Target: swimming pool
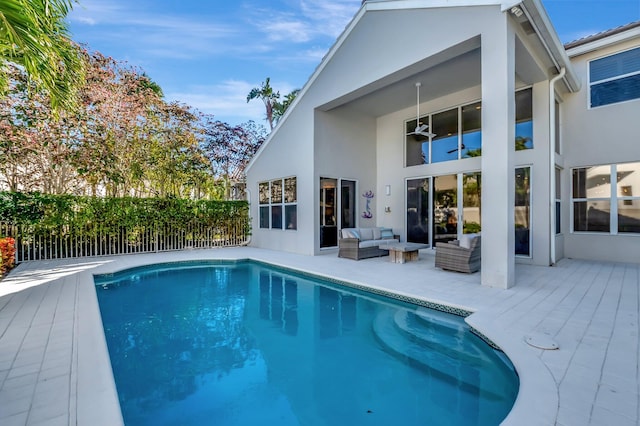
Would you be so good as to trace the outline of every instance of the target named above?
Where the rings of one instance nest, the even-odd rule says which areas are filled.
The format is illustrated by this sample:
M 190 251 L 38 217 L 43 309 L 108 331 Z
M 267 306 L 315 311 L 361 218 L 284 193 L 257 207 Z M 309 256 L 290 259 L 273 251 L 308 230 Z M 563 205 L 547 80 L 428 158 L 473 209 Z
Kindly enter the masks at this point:
M 462 317 L 413 305 L 255 262 L 197 262 L 156 265 L 95 277 L 98 299 L 123 416 L 127 425 L 211 424 L 222 425 L 358 425 L 362 424 L 383 425 L 477 425 L 498 424 L 508 413 L 515 400 L 520 382 L 505 354 L 494 349 L 471 332 Z

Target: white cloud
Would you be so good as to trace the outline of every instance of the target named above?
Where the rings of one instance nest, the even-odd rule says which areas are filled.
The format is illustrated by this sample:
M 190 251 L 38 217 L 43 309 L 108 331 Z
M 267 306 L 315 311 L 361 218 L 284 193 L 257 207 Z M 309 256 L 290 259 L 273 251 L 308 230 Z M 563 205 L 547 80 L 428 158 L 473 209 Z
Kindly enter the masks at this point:
M 334 38 L 338 37 L 353 17 L 356 12 L 361 5 L 361 1 L 355 0 L 335 0 L 331 1 L 313 0 L 300 0 L 302 14 L 311 21 L 318 32 Z
M 216 119 L 234 124 L 250 120 L 266 126 L 264 104 L 258 99 L 247 102 L 247 94 L 255 87 L 259 87 L 262 82 L 251 82 L 236 80 L 227 80 L 220 84 L 207 86 L 191 86 L 185 91 L 165 94 L 165 98 L 170 101 L 175 100 L 189 105 L 204 113 L 213 114 Z M 295 89 L 291 84 L 271 81 L 271 86 L 277 88 L 283 96 Z
M 168 14 L 162 14 L 136 9 L 136 2 L 126 3 L 110 2 L 109 6 L 101 2 L 87 0 L 82 6 L 75 9 L 69 16 L 70 21 L 77 23 L 79 27 L 86 25 L 93 27 L 100 26 L 101 29 L 92 29 L 94 34 L 98 34 L 103 41 L 111 43 L 129 43 L 131 48 L 149 55 L 179 59 L 185 59 L 207 55 L 228 52 L 230 47 L 234 46 L 233 39 L 237 38 L 241 31 L 226 23 L 205 21 L 204 17 L 180 17 Z
M 82 24 L 91 25 L 91 26 L 96 25 L 97 21 L 93 18 L 84 16 L 79 16 L 75 18 L 76 21 L 82 23 Z
M 263 29 L 268 35 L 270 40 L 275 41 L 289 40 L 298 43 L 303 43 L 309 41 L 312 35 L 310 34 L 308 26 L 304 22 L 292 20 L 291 18 L 282 18 L 273 22 L 268 22 L 264 24 Z
M 350 21 L 361 4 L 360 0 L 300 0 L 294 9 L 285 12 L 256 8 L 252 9 L 252 21 L 259 30 L 267 35 L 268 39 L 275 41 L 287 40 L 296 43 L 305 43 L 317 38 L 327 37 L 334 39 L 338 37 Z
M 108 22 L 113 22 L 116 18 L 127 15 L 123 13 L 124 8 L 117 4 L 117 2 L 94 1 L 90 0 L 83 0 L 81 4 L 75 6 L 72 11 L 68 16 L 68 19 L 72 22 L 78 22 L 83 24 L 92 25 Z

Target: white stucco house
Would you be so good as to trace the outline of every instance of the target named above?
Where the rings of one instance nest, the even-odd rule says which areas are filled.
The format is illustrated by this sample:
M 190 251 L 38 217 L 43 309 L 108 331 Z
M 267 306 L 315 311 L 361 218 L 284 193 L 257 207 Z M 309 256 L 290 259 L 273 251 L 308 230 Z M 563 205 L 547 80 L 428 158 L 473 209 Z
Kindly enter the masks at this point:
M 640 262 L 640 21 L 562 46 L 541 1 L 453 0 L 368 0 L 362 6 L 314 72 L 295 101 L 247 168 L 253 246 L 311 255 L 336 251 L 338 231 L 345 227 L 388 226 L 404 240 L 434 245 L 469 232 L 482 232 L 481 284 L 505 288 L 513 286 L 515 262 L 550 266 L 563 257 L 632 262 Z

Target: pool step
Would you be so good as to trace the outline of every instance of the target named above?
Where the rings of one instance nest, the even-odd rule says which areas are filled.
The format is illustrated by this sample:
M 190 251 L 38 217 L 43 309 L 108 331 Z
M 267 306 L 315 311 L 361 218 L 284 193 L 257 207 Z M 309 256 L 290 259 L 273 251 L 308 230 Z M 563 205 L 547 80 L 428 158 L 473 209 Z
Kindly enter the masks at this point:
M 403 320 L 401 316 L 410 316 L 414 313 L 404 310 L 394 310 L 390 309 L 381 311 L 373 321 L 373 331 L 381 345 L 392 354 L 406 360 L 409 364 L 421 369 L 437 379 L 446 381 L 467 391 L 475 393 L 482 392 L 488 396 L 498 397 L 500 391 L 487 384 L 506 374 L 504 366 L 494 363 L 498 358 L 493 360 L 486 356 L 478 355 L 478 348 L 472 349 L 463 344 L 455 343 L 455 337 L 447 336 L 445 330 L 437 340 L 433 330 L 425 331 L 418 331 L 415 325 L 402 330 L 407 321 Z M 452 323 L 448 323 L 448 332 L 457 331 L 459 324 L 454 328 Z M 437 325 L 445 325 L 446 319 Z M 464 353 L 465 349 L 469 349 L 471 353 Z
M 481 338 L 474 334 L 468 334 L 464 340 L 466 347 L 464 348 L 465 354 L 480 358 L 487 362 L 491 363 L 500 373 L 506 377 L 510 377 L 515 371 L 513 366 L 507 356 L 502 351 L 493 351 Z M 463 318 L 450 314 L 423 307 L 419 307 L 414 311 L 408 311 L 406 315 L 406 321 L 414 325 L 417 323 L 427 325 L 427 327 L 441 327 L 442 332 L 447 332 L 447 328 L 455 330 L 447 333 L 451 337 L 459 328 L 460 324 L 466 324 Z M 413 328 L 407 330 L 415 339 L 422 335 L 420 332 L 416 333 Z M 399 312 L 396 317 L 398 324 L 403 322 L 402 316 Z M 493 355 L 497 356 L 499 361 L 494 360 Z M 496 362 L 500 364 L 495 366 Z
M 398 310 L 394 315 L 394 323 L 401 333 L 409 340 L 419 344 L 431 350 L 435 350 L 447 356 L 462 360 L 475 366 L 480 366 L 487 362 L 491 362 L 483 343 L 474 336 L 465 335 L 467 331 L 462 318 L 453 317 L 449 314 L 433 311 L 427 313 Z

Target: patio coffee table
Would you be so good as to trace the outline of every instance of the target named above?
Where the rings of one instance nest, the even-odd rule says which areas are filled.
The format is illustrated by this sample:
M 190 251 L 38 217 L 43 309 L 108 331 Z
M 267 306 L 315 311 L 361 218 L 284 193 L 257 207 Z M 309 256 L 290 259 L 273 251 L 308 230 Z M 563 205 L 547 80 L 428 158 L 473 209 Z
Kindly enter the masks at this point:
M 425 244 L 405 242 L 404 243 L 400 242 L 400 243 L 379 244 L 379 248 L 385 250 L 389 250 L 390 260 L 394 263 L 405 263 L 409 261 L 413 261 L 418 260 L 418 250 L 430 247 Z

